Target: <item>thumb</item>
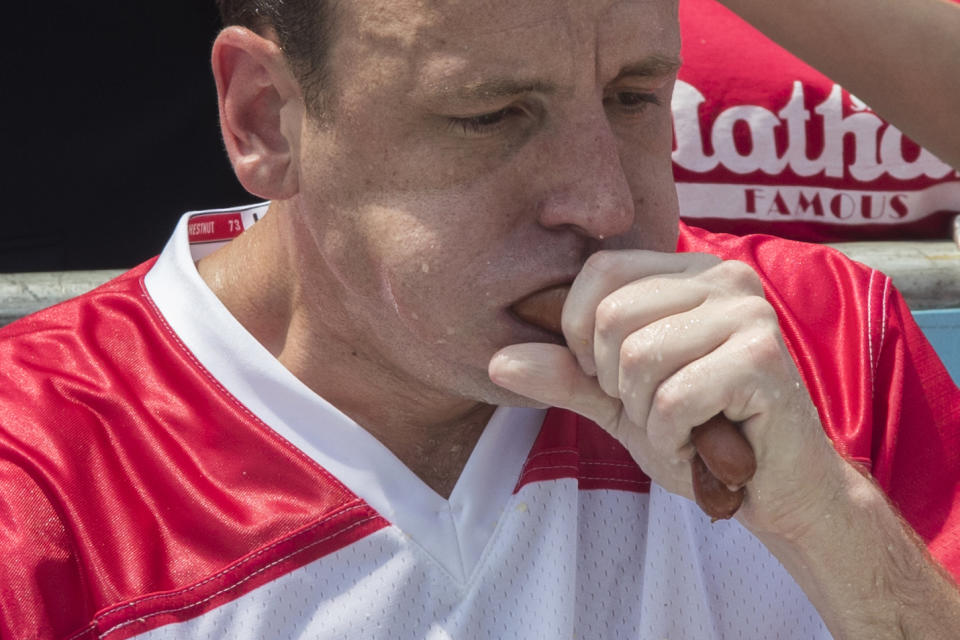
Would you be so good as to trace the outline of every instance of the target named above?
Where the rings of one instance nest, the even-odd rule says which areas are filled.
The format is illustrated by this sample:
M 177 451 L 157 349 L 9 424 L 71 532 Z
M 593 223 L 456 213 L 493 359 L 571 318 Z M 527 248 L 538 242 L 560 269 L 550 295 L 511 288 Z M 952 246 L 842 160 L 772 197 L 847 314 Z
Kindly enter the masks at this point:
M 585 417 L 608 429 L 616 426 L 622 407 L 620 401 L 607 395 L 602 389 L 596 379 L 583 372 L 572 352 L 564 346 L 542 343 L 526 343 L 505 347 L 493 355 L 488 367 L 488 375 L 494 383 L 517 394 L 550 406 L 568 409 Z

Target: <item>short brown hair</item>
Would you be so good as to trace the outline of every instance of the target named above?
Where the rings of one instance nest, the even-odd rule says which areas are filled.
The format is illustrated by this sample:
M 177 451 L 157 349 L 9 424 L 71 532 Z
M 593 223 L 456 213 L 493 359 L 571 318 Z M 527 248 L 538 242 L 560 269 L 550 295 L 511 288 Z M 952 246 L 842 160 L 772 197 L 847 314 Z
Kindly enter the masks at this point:
M 329 79 L 326 58 L 334 32 L 335 0 L 216 0 L 224 26 L 240 25 L 262 34 L 271 28 L 276 34 L 279 45 L 284 52 L 303 91 L 308 108 L 315 113 L 323 113 L 323 88 Z

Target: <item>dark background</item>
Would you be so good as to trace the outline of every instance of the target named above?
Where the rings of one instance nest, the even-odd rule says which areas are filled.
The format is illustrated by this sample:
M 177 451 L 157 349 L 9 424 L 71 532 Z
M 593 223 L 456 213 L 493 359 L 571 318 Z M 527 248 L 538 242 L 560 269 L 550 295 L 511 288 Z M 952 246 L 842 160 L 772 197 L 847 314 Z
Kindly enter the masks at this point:
M 210 46 L 221 24 L 213 0 L 111 1 L 88 3 L 31 2 L 5 10 L 7 32 L 3 40 L 2 143 L 2 200 L 0 204 L 0 272 L 113 268 L 131 267 L 160 252 L 179 216 L 185 210 L 226 206 L 255 201 L 237 183 L 220 140 L 215 89 L 209 62 Z

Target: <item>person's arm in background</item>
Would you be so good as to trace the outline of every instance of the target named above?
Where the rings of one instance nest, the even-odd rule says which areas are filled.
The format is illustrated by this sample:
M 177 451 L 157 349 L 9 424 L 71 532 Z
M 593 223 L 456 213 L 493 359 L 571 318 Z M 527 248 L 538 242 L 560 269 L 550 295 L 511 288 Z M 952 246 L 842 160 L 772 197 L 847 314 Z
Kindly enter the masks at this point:
M 718 0 L 779 44 L 844 86 L 886 119 L 947 163 L 960 169 L 960 3 L 952 0 Z

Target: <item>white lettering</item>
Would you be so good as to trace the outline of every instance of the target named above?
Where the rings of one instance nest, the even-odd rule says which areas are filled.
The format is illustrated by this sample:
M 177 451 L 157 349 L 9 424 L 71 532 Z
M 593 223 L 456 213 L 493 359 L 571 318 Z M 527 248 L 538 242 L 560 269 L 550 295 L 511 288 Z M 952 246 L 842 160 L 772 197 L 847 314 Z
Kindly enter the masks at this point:
M 960 181 L 950 181 L 919 189 L 898 191 L 837 189 L 807 186 L 706 183 L 677 183 L 677 190 L 681 215 L 688 219 L 704 218 L 814 221 L 836 224 L 892 224 L 918 221 L 931 215 L 944 213 L 944 202 L 960 202 Z
M 807 123 L 811 117 L 810 112 L 805 108 L 803 84 L 799 81 L 794 81 L 790 102 L 777 114 L 787 125 L 788 142 L 784 156 L 787 164 L 796 175 L 805 177 L 817 175 L 825 170 L 821 160 L 813 161 L 809 159 L 807 149 Z
M 781 124 L 777 116 L 768 110 L 758 106 L 735 106 L 727 109 L 719 115 L 714 124 L 711 139 L 715 151 L 726 168 L 738 174 L 747 174 L 758 170 L 771 175 L 781 173 L 786 165 L 786 158 L 777 158 L 774 131 Z M 737 122 L 745 122 L 750 133 L 750 150 L 746 155 L 742 155 L 737 148 L 734 128 Z
M 953 171 L 952 167 L 941 161 L 934 155 L 922 147 L 919 156 L 912 162 L 906 161 L 903 155 L 903 134 L 891 124 L 883 134 L 880 147 L 881 162 L 892 177 L 904 180 L 914 179 L 924 175 L 933 178 L 945 178 Z
M 188 226 L 188 234 L 192 236 L 199 235 L 205 235 L 212 234 L 215 229 L 215 225 L 213 221 L 207 221 L 201 222 L 190 223 Z
M 673 153 L 673 161 L 683 168 L 699 173 L 707 173 L 718 166 L 719 160 L 716 153 L 708 157 L 703 149 L 704 141 L 700 126 L 699 107 L 705 101 L 705 97 L 694 86 L 682 81 L 676 81 L 672 102 L 673 121 L 677 148 Z
M 842 91 L 839 85 L 834 85 L 827 99 L 814 109 L 823 119 L 824 140 L 824 148 L 819 160 L 824 164 L 827 177 L 844 177 L 844 160 L 843 153 L 844 139 L 846 135 L 854 135 L 855 159 L 849 170 L 854 179 L 865 182 L 876 180 L 884 173 L 877 160 L 877 134 L 884 122 L 878 117 L 868 112 L 855 113 L 846 117 L 843 116 Z
M 675 88 L 672 107 L 676 144 L 672 159 L 679 167 L 697 173 L 708 173 L 719 166 L 740 175 L 760 171 L 769 175 L 778 175 L 788 168 L 799 177 L 823 176 L 842 179 L 847 173 L 856 181 L 871 182 L 885 175 L 901 180 L 911 180 L 922 177 L 940 180 L 951 175 L 953 169 L 924 149 L 914 161 L 904 159 L 902 134 L 870 111 L 868 106 L 854 96 L 849 96 L 852 114 L 844 115 L 843 91 L 839 85 L 833 85 L 830 94 L 813 110 L 816 117 L 805 107 L 804 84 L 794 80 L 791 95 L 786 105 L 776 114 L 759 105 L 735 105 L 724 110 L 714 119 L 705 135 L 699 109 L 708 100 L 695 86 L 679 80 Z M 783 154 L 777 154 L 776 134 L 780 127 L 785 127 L 787 144 Z M 845 141 L 852 137 L 853 158 L 848 166 L 844 158 Z M 809 157 L 809 150 L 819 138 L 822 142 L 822 150 L 817 158 Z M 705 148 L 706 140 L 713 146 L 713 153 L 708 155 Z M 849 206 L 838 206 L 838 211 L 845 215 Z M 746 128 L 748 138 L 742 134 L 738 144 L 738 132 Z

